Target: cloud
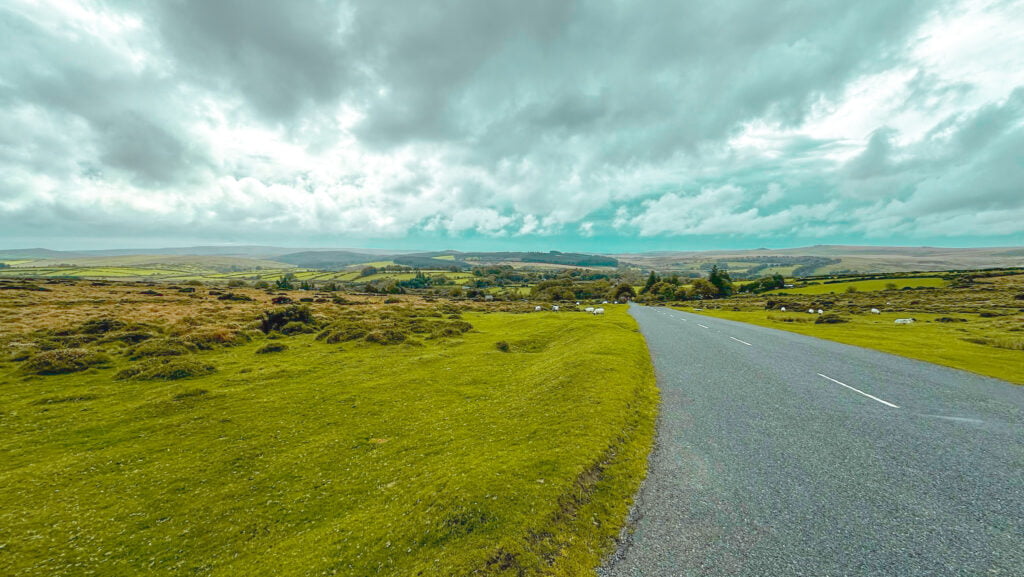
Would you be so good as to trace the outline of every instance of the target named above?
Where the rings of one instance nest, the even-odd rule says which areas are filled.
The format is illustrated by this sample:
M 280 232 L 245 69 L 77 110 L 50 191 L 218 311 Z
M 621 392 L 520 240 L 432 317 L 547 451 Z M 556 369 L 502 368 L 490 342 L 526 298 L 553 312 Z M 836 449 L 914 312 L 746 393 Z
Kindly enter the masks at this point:
M 153 234 L 272 243 L 277 239 L 326 243 L 415 238 L 594 239 L 618 235 L 615 246 L 694 238 L 813 238 L 839 242 L 986 237 L 1020 234 L 1000 212 L 1020 217 L 1024 112 L 1024 8 L 1018 3 L 976 1 L 823 3 L 810 0 L 768 4 L 747 0 L 709 4 L 633 1 L 556 0 L 407 2 L 253 1 L 70 2 L 14 0 L 0 9 L 0 120 L 0 218 L 8 224 L 0 238 L 104 239 Z

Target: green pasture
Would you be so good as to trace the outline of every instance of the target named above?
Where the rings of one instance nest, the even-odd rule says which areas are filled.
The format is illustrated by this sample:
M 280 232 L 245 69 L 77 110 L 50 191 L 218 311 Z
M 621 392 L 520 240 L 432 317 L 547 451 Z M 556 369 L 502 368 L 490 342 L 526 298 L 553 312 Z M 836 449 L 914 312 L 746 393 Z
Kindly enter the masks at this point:
M 836 324 L 815 324 L 817 316 L 800 312 L 758 311 L 733 311 L 718 309 L 703 309 L 702 314 L 784 330 L 876 350 L 969 371 L 1024 385 L 1024 338 L 1019 331 L 1020 320 L 983 318 L 975 314 L 963 314 L 951 315 L 964 322 L 935 322 L 940 318 L 951 318 L 949 314 L 915 313 L 884 313 L 877 315 L 842 315 L 848 322 Z M 918 322 L 908 325 L 896 325 L 894 319 L 912 317 Z M 681 310 L 693 310 L 687 306 Z
M 826 294 L 833 293 L 840 294 L 848 291 L 851 287 L 855 290 L 864 292 L 888 290 L 892 288 L 899 290 L 905 288 L 920 288 L 924 287 L 939 288 L 946 286 L 947 282 L 943 279 L 938 277 L 918 278 L 872 279 L 864 280 L 853 280 L 846 282 L 827 284 L 819 284 L 796 288 L 779 289 L 764 294 L 776 294 L 780 293 L 793 294 Z
M 216 367 L 214 374 L 171 381 L 124 381 L 112 377 L 131 361 L 113 352 L 113 366 L 56 376 L 25 376 L 13 360 L 0 366 L 0 574 L 26 576 L 238 575 L 587 575 L 611 547 L 644 472 L 653 434 L 657 390 L 646 347 L 625 307 L 610 307 L 605 317 L 574 313 L 464 313 L 473 330 L 460 336 L 389 346 L 360 341 L 329 345 L 306 334 L 193 353 L 196 360 Z M 255 354 L 269 342 L 287 345 L 283 352 Z

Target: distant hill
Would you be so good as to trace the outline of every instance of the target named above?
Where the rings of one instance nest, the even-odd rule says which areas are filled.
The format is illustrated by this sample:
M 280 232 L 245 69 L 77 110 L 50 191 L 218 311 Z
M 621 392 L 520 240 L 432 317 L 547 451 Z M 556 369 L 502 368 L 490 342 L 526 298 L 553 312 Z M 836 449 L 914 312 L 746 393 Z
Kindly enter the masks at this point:
M 42 248 L 31 248 L 29 249 L 0 249 L 0 259 L 12 260 L 33 259 L 70 258 L 84 256 L 86 253 L 65 251 L 59 251 Z
M 274 259 L 277 261 L 301 267 L 328 270 L 338 270 L 352 265 L 382 260 L 392 260 L 388 255 L 375 255 L 345 251 L 327 251 L 306 251 L 280 255 Z
M 642 268 L 698 273 L 707 269 L 713 264 L 731 271 L 734 277 L 739 278 L 777 272 L 785 275 L 804 276 L 843 273 L 877 273 L 977 269 L 1007 267 L 1024 267 L 1024 248 L 1015 247 L 962 248 L 816 245 L 815 246 L 775 250 L 763 249 L 722 251 L 666 251 L 616 255 L 621 259 Z

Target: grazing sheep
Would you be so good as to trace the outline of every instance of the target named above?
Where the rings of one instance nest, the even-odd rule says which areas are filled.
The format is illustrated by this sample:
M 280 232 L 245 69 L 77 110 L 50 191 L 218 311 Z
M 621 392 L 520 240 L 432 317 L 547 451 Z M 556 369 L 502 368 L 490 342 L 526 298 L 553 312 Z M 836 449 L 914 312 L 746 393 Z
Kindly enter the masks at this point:
M 787 310 L 785 306 L 781 307 L 780 306 L 780 311 L 782 312 L 786 312 L 786 310 Z
M 808 309 L 808 314 L 815 314 L 815 309 Z
M 876 308 L 869 309 L 871 314 L 880 314 L 881 311 L 880 310 Z
M 898 319 L 894 320 L 895 324 L 911 324 L 915 322 L 915 318 L 900 318 L 902 319 Z
M 823 310 L 821 309 L 817 309 L 817 314 L 819 314 L 819 315 L 823 314 Z
M 556 313 L 559 309 L 559 306 L 557 305 L 553 305 L 551 308 L 552 311 L 556 311 Z
M 610 303 L 606 300 L 601 303 L 603 304 L 608 304 Z
M 543 307 L 538 305 L 539 306 L 536 306 L 534 310 L 537 312 L 542 311 L 543 309 Z
M 599 307 L 594 309 L 593 312 L 594 315 L 599 315 L 604 314 L 605 311 L 604 308 Z
M 592 313 L 594 312 L 595 308 L 593 307 L 587 307 L 586 309 L 585 307 L 585 312 Z

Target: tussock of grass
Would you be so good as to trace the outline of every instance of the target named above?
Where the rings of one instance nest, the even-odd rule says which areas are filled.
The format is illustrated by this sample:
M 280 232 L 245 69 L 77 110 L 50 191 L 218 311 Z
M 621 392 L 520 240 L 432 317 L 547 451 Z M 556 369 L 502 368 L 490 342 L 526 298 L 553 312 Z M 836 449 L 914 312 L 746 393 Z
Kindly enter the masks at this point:
M 90 368 L 108 365 L 111 361 L 109 356 L 92 350 L 80 348 L 70 348 L 68 349 L 57 349 L 40 352 L 27 360 L 21 367 L 24 372 L 41 375 L 55 375 L 83 371 Z
M 131 354 L 132 358 L 175 356 L 188 355 L 195 351 L 196 347 L 190 343 L 187 343 L 175 338 L 164 338 L 162 339 L 155 339 L 144 342 L 133 349 Z
M 215 366 L 190 358 L 150 358 L 134 364 L 118 372 L 115 376 L 115 380 L 134 380 L 138 381 L 161 380 L 174 380 L 207 375 L 215 371 Z
M 266 354 L 284 351 L 288 349 L 287 345 L 283 343 L 267 343 L 259 348 L 254 352 L 257 354 Z

